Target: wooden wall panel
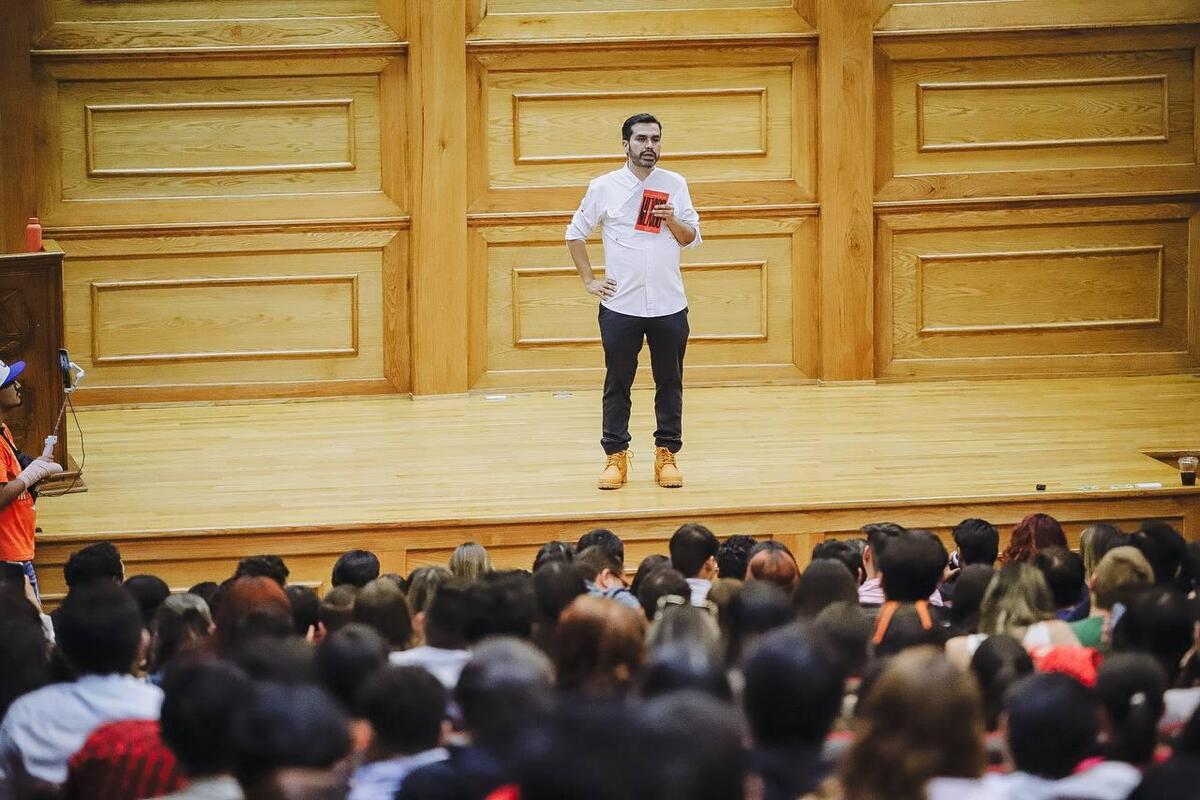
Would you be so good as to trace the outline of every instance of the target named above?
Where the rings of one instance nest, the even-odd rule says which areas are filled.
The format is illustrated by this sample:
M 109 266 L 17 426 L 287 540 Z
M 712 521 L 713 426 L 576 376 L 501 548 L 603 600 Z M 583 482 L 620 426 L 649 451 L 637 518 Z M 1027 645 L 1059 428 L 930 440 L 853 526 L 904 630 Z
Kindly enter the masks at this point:
M 690 337 L 686 371 L 689 383 L 719 380 L 795 380 L 813 376 L 816 356 L 815 319 L 807 312 L 815 298 L 815 219 L 702 220 L 703 247 L 684 251 L 682 269 L 689 298 Z M 472 267 L 486 280 L 486 319 L 472 319 L 472 336 L 483 338 L 480 387 L 554 385 L 592 387 L 602 378 L 602 356 L 596 319 L 597 302 L 584 292 L 563 243 L 564 224 L 479 229 L 479 262 Z M 598 240 L 590 246 L 593 262 L 602 272 L 603 250 Z
M 172 0 L 28 0 L 41 3 L 49 24 L 35 46 L 42 50 L 202 48 L 368 44 L 400 42 L 405 38 L 404 0 L 226 0 L 201 3 Z
M 1200 309 L 1200 266 L 1196 262 L 1200 217 L 1196 206 L 1125 207 L 929 213 L 886 216 L 881 219 L 877 261 L 877 306 L 882 324 L 879 369 L 881 376 L 1017 375 L 1061 372 L 1135 372 L 1186 370 L 1200 364 L 1194 321 Z
M 407 328 L 389 329 L 384 318 L 385 298 L 397 306 L 388 313 L 403 313 L 406 305 L 403 282 L 404 234 L 377 230 L 363 233 L 226 235 L 88 239 L 64 243 L 67 254 L 65 276 L 67 347 L 90 376 L 80 395 L 122 396 L 160 400 L 189 386 L 199 394 L 206 385 L 227 396 L 231 385 L 269 384 L 275 393 L 405 390 L 388 382 L 397 374 L 407 377 Z
M 469 38 L 473 40 L 538 41 L 593 39 L 648 39 L 742 35 L 812 34 L 815 17 L 812 0 L 661 0 L 652 4 L 639 0 L 470 0 L 468 15 Z
M 1068 28 L 1163 23 L 1184 23 L 1200 21 L 1200 8 L 1191 0 L 1140 0 L 1136 2 L 1097 2 L 1093 0 L 960 0 L 954 3 L 943 0 L 897 0 L 879 22 L 878 29 L 882 31 L 914 31 L 988 30 L 1057 27 Z
M 360 58 L 354 59 L 266 60 L 250 65 L 233 59 L 134 63 L 43 62 L 42 81 L 47 136 L 42 147 L 42 212 L 47 226 L 67 228 L 120 224 L 297 218 L 397 217 L 407 203 L 404 188 L 404 139 L 383 138 L 398 114 L 403 125 L 403 105 L 386 107 L 404 98 L 402 59 Z M 399 173 L 384 179 L 384 171 Z
M 1180 31 L 1132 34 L 1119 43 L 1107 32 L 1071 37 L 1042 35 L 1014 46 L 1010 39 L 974 36 L 938 41 L 885 41 L 882 46 L 880 129 L 891 134 L 878 140 L 878 201 L 902 201 L 933 198 L 1126 193 L 1135 175 L 1137 192 L 1200 189 L 1200 168 L 1197 164 L 1196 53 L 1200 33 Z
M 478 132 L 468 156 L 471 167 L 473 212 L 496 214 L 574 209 L 589 180 L 619 166 L 623 158 L 620 130 L 621 121 L 637 112 L 652 111 L 664 122 L 663 167 L 685 174 L 697 204 L 722 205 L 811 202 L 815 197 L 815 47 L 791 48 L 724 48 L 720 50 L 602 51 L 478 53 L 472 65 L 479 98 L 472 106 L 470 128 Z M 611 69 L 623 59 L 648 64 L 635 70 Z

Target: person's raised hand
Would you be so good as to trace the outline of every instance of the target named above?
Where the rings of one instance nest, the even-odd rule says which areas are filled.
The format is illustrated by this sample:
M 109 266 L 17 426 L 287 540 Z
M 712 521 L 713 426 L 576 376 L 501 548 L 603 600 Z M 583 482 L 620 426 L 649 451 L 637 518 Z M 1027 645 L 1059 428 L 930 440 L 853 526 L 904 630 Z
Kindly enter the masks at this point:
M 38 458 L 31 462 L 15 479 L 22 484 L 26 492 L 31 487 L 49 476 L 63 472 L 63 467 L 49 458 Z
M 614 295 L 617 287 L 616 282 L 610 278 L 603 279 L 605 280 L 594 279 L 586 283 L 585 287 L 588 293 L 600 297 L 605 300 L 611 299 Z

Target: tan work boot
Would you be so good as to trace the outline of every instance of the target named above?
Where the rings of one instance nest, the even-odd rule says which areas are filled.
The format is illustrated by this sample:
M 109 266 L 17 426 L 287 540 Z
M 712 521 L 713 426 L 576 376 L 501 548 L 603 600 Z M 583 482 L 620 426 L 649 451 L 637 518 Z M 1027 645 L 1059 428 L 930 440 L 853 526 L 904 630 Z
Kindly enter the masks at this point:
M 659 486 L 667 488 L 683 487 L 683 476 L 676 463 L 675 454 L 665 447 L 657 447 L 655 454 L 655 479 Z
M 605 467 L 598 481 L 598 488 L 602 490 L 618 489 L 626 483 L 629 463 L 631 459 L 628 449 L 608 455 Z

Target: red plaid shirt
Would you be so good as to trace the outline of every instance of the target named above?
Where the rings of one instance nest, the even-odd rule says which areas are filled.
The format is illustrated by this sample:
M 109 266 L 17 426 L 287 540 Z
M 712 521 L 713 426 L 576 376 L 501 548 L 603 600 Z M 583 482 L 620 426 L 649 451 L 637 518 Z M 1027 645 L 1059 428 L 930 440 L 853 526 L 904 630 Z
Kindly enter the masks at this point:
M 173 754 L 161 741 L 159 722 L 155 720 L 127 720 L 105 724 L 93 731 L 80 750 L 69 759 L 65 797 L 69 800 L 140 800 L 168 794 L 184 787 L 186 780 Z

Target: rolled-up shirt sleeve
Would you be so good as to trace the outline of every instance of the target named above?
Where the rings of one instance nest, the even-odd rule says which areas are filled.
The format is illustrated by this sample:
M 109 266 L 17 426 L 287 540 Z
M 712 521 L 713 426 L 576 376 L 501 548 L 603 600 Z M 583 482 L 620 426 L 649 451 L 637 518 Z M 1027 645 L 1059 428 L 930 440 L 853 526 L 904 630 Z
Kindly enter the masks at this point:
M 592 181 L 579 207 L 567 228 L 565 237 L 566 241 L 577 240 L 585 240 L 592 234 L 600 220 L 604 206 L 601 201 L 602 189 L 598 186 L 596 181 Z
M 688 187 L 685 182 L 679 195 L 676 205 L 676 217 L 682 222 L 688 225 L 694 230 L 696 235 L 692 242 L 684 246 L 684 250 L 699 246 L 702 242 L 699 220 L 699 215 L 692 203 Z

